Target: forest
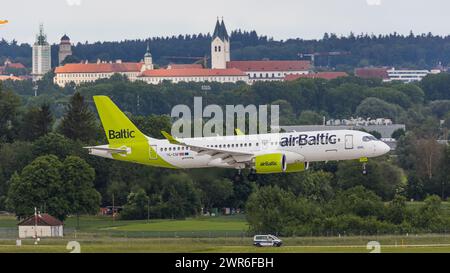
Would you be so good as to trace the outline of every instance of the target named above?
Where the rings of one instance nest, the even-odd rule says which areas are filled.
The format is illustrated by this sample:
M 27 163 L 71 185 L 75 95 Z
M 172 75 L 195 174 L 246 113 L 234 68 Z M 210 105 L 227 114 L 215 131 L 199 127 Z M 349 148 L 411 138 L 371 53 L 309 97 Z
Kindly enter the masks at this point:
M 325 33 L 321 39 L 309 40 L 298 38 L 283 40 L 276 40 L 253 31 L 236 30 L 231 32 L 231 60 L 260 60 L 264 59 L 279 60 L 295 60 L 300 58 L 302 53 L 325 52 L 334 52 L 338 51 L 350 53 L 339 56 L 316 56 L 316 66 L 343 71 L 352 72 L 355 67 L 376 66 L 392 66 L 396 67 L 430 69 L 440 65 L 448 66 L 450 59 L 450 36 L 437 36 L 430 33 L 402 35 L 395 33 L 384 35 L 376 35 L 364 33 L 359 34 L 351 33 L 346 36 L 338 36 L 332 33 Z M 78 43 L 73 46 L 73 55 L 69 62 L 78 62 L 84 59 L 94 63 L 98 59 L 108 61 L 120 59 L 124 61 L 140 61 L 143 57 L 148 42 L 155 63 L 161 67 L 170 63 L 187 63 L 196 61 L 185 57 L 199 57 L 210 56 L 211 33 L 204 34 L 200 33 L 165 37 L 154 37 L 145 39 Z M 31 68 L 31 45 L 2 39 L 0 43 L 0 64 L 8 57 Z M 58 64 L 58 44 L 51 45 L 52 63 L 53 67 Z
M 4 81 L 0 89 L 0 209 L 16 213 L 19 218 L 31 214 L 34 206 L 63 219 L 69 215 L 92 214 L 101 206 L 111 205 L 113 200 L 124 208 L 120 216 L 124 219 L 145 219 L 148 213 L 155 219 L 165 218 L 178 219 L 195 216 L 215 208 L 231 207 L 244 211 L 252 232 L 275 232 L 288 235 L 323 235 L 330 231 L 351 234 L 405 233 L 410 232 L 446 232 L 450 218 L 441 205 L 450 195 L 450 149 L 447 144 L 450 126 L 450 74 L 444 73 L 428 76 L 420 83 L 384 83 L 380 80 L 348 77 L 328 81 L 320 79 L 301 79 L 291 82 L 257 83 L 253 85 L 208 83 L 212 87 L 205 90 L 200 83 L 163 83 L 159 85 L 149 85 L 139 81 L 131 82 L 119 75 L 78 86 L 59 87 L 53 84 L 50 72 L 39 83 L 36 97 L 30 81 Z M 83 146 L 106 144 L 105 136 L 92 101 L 92 95 L 109 95 L 143 132 L 151 137 L 162 138 L 160 130 L 170 130 L 173 119 L 169 116 L 171 108 L 178 104 L 192 104 L 194 96 L 202 96 L 205 104 L 235 104 L 280 105 L 280 124 L 319 124 L 323 118 L 384 117 L 406 125 L 406 131 L 398 131 L 392 137 L 398 140 L 397 149 L 386 156 L 368 161 L 368 175 L 363 175 L 359 161 L 313 163 L 308 171 L 290 174 L 261 175 L 256 182 L 244 181 L 237 183 L 230 181 L 235 171 L 219 169 L 195 170 L 167 170 L 115 161 L 89 156 Z

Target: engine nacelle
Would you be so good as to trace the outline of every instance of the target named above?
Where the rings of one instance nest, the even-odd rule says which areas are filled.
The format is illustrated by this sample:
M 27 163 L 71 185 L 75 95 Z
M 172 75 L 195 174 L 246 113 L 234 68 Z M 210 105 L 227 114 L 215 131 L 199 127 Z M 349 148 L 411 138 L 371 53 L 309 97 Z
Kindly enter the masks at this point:
M 299 162 L 295 163 L 287 164 L 287 168 L 285 172 L 288 173 L 301 172 L 307 170 L 309 167 L 309 162 Z
M 276 153 L 272 154 L 269 154 L 259 155 L 255 157 L 255 167 L 256 173 L 262 174 L 277 173 L 281 173 L 286 171 L 287 167 L 286 157 L 284 154 L 280 153 Z

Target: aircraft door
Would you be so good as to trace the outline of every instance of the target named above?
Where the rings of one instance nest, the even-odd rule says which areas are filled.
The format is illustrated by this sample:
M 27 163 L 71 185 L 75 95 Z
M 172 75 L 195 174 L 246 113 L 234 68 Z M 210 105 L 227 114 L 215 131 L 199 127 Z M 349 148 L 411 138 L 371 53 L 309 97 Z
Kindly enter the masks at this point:
M 353 135 L 345 135 L 345 149 L 353 149 Z
M 157 149 L 157 145 L 150 145 L 149 152 L 149 159 L 152 160 L 156 160 L 158 158 Z

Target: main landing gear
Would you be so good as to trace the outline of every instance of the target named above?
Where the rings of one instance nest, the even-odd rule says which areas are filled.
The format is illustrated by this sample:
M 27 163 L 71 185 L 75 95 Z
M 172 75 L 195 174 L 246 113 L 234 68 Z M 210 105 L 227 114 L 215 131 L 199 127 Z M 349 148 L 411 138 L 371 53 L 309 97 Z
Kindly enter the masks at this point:
M 237 173 L 233 176 L 233 181 L 237 183 L 238 183 L 243 181 L 243 176 L 241 172 L 241 169 L 238 169 Z
M 243 182 L 243 177 L 241 169 L 238 169 L 236 173 L 233 177 L 233 182 L 237 183 L 242 182 Z M 248 175 L 247 178 L 249 181 L 253 182 L 257 180 L 257 175 L 255 170 L 253 168 Z

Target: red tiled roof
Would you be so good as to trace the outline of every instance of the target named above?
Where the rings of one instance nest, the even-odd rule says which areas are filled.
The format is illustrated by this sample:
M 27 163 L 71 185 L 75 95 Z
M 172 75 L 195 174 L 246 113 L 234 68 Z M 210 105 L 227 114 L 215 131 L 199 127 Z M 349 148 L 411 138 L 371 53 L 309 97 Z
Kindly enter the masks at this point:
M 378 78 L 385 79 L 389 78 L 387 71 L 387 68 L 358 68 L 356 69 L 355 70 L 355 76 L 363 78 Z
M 304 71 L 309 70 L 311 66 L 310 61 L 231 61 L 227 63 L 227 68 L 236 68 L 242 71 Z
M 24 69 L 25 67 L 23 64 L 19 63 L 9 63 L 8 62 L 7 67 L 11 68 L 20 69 Z
M 20 226 L 34 226 L 36 223 L 36 219 L 37 221 L 37 225 L 40 226 L 58 226 L 63 225 L 63 222 L 48 214 L 45 213 L 37 216 L 33 215 L 25 219 L 18 224 Z
M 142 73 L 139 77 L 187 77 L 196 76 L 200 77 L 205 76 L 245 76 L 247 75 L 238 69 L 203 69 L 193 68 L 191 69 L 163 69 L 147 70 Z
M 81 63 L 73 63 L 69 64 L 55 68 L 55 73 L 107 73 L 128 72 L 139 72 L 141 69 L 142 63 L 87 63 L 89 64 Z
M 190 69 L 194 68 L 201 69 L 204 67 L 200 64 L 169 64 L 167 68 L 168 69 Z
M 294 74 L 286 75 L 284 79 L 286 81 L 292 81 L 301 78 L 323 79 L 330 80 L 335 79 L 341 77 L 347 77 L 348 75 L 347 73 L 343 72 L 317 72 L 319 73 L 303 74 Z

